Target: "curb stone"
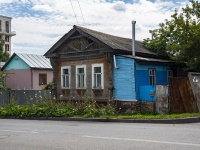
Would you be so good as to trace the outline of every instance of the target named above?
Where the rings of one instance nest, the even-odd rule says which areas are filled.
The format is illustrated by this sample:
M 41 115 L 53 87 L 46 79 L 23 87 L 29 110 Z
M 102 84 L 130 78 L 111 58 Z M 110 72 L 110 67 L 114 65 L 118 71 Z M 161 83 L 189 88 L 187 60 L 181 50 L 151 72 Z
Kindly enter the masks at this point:
M 168 119 L 150 119 L 152 120 L 144 119 L 116 119 L 98 118 L 82 118 L 64 117 L 35 117 L 25 118 L 21 118 L 14 116 L 4 117 L 0 116 L 0 119 L 15 119 L 32 120 L 43 120 L 60 121 L 79 121 L 96 122 L 110 122 L 127 123 L 141 123 L 164 124 L 177 124 L 192 123 L 196 123 L 200 122 L 200 117 L 192 117 L 186 118 Z

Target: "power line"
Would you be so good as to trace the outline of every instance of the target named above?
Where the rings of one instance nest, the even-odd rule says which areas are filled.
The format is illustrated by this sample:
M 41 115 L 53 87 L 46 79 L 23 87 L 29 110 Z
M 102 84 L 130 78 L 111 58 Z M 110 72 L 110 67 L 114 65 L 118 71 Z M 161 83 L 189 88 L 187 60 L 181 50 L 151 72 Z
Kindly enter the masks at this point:
M 79 1 L 80 0 L 77 0 L 78 2 L 81 13 L 84 24 L 85 24 L 85 22 L 82 11 Z
M 74 10 L 74 8 L 72 4 L 71 0 L 70 1 L 71 5 L 76 19 L 78 25 L 79 25 L 76 14 Z

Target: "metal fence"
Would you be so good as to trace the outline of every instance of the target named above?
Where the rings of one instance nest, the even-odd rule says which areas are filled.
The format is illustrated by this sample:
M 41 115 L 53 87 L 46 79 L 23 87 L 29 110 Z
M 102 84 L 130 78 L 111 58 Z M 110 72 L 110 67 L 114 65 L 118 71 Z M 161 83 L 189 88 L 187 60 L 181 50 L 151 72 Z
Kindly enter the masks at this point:
M 51 90 L 0 90 L 0 106 L 5 105 L 7 105 L 10 101 L 14 101 L 18 103 L 19 105 L 23 105 L 28 102 L 34 102 L 38 99 L 51 99 Z

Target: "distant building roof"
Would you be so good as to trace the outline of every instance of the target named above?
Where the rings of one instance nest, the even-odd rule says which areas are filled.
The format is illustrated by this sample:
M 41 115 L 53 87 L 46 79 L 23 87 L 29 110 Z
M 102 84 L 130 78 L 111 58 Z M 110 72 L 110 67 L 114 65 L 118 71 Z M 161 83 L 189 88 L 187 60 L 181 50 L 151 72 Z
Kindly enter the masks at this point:
M 11 17 L 0 15 L 0 18 L 5 18 L 12 19 L 12 17 Z
M 10 58 L 5 64 L 2 68 L 2 71 L 16 55 L 22 59 L 29 67 L 30 65 L 30 68 L 35 68 L 48 69 L 52 69 L 52 67 L 49 59 L 41 55 L 31 54 L 30 54 L 14 53 Z

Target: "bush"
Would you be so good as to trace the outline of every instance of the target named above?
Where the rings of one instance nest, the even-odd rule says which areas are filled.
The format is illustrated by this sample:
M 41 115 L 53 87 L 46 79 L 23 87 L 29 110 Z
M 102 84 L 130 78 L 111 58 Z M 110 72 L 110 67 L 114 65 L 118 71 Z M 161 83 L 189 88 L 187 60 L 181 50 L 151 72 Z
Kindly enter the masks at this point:
M 114 104 L 109 101 L 107 105 L 108 106 L 98 106 L 95 101 L 89 98 L 90 97 L 85 97 L 83 102 L 77 102 L 75 105 L 69 102 L 67 103 L 57 103 L 52 100 L 49 100 L 38 96 L 36 102 L 34 103 L 28 102 L 24 105 L 19 107 L 18 103 L 13 100 L 9 102 L 10 103 L 6 106 L 0 107 L 0 116 L 14 116 L 22 118 L 27 117 L 72 117 L 76 116 L 83 117 L 98 117 L 111 116 L 116 115 L 116 110 Z

